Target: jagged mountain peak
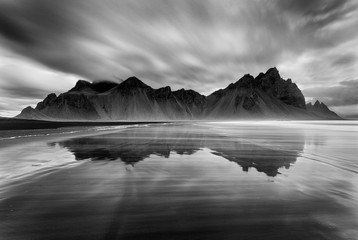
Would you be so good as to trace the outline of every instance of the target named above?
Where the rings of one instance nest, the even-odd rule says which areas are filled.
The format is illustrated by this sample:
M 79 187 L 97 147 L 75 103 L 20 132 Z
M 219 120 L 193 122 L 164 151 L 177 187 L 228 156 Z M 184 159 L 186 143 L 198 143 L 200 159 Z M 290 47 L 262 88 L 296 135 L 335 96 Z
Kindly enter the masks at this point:
M 328 108 L 324 103 L 319 101 L 320 100 L 316 100 L 316 101 L 313 102 L 315 103 L 309 102 L 307 103 L 306 106 L 311 108 L 322 109 L 328 109 Z
M 274 67 L 267 70 L 266 73 L 260 73 L 255 79 L 255 80 L 260 82 L 260 84 L 264 85 L 273 84 L 278 81 L 282 79 L 278 70 L 276 67 Z
M 245 74 L 244 76 L 240 78 L 237 82 L 230 84 L 227 88 L 231 89 L 232 88 L 244 87 L 247 88 L 253 85 L 254 81 L 254 77 L 253 76 L 249 74 Z
M 271 67 L 273 68 L 269 68 L 265 73 L 261 72 L 255 77 L 255 82 L 261 82 L 259 81 L 265 77 L 266 78 L 271 78 L 272 80 L 277 79 L 281 79 L 280 73 L 279 72 L 277 68 L 275 67 Z
M 118 85 L 121 87 L 125 87 L 142 88 L 152 88 L 146 84 L 136 77 L 134 76 L 128 78 L 127 79 Z
M 254 77 L 250 74 L 246 74 L 241 77 L 237 82 L 233 83 L 232 83 L 226 88 L 233 89 L 231 88 L 243 87 L 247 87 L 252 85 L 259 86 L 257 85 L 269 86 L 281 80 L 286 82 L 290 84 L 292 82 L 291 78 L 286 80 L 282 79 L 278 70 L 276 67 L 272 67 L 266 71 L 266 73 L 261 72 L 255 77 Z
M 268 69 L 265 74 L 268 75 L 279 75 L 279 71 L 276 67 L 272 67 Z
M 316 100 L 314 104 L 313 104 L 315 107 L 324 106 L 326 105 L 324 103 L 319 101 L 320 100 Z
M 278 99 L 289 105 L 300 108 L 305 109 L 306 107 L 305 99 L 301 91 L 295 83 L 294 84 L 290 78 L 286 80 L 281 77 L 279 72 L 277 68 L 274 67 L 267 70 L 266 73 L 260 73 L 255 79 L 255 84 L 261 88 L 265 93 Z

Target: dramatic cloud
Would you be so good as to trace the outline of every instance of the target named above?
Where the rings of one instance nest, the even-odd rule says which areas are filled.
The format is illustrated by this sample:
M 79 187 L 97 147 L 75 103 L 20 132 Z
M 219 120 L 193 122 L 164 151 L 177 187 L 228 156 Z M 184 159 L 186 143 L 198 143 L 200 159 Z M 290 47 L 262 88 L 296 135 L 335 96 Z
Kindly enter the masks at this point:
M 342 81 L 338 86 L 328 87 L 315 88 L 305 89 L 304 92 L 305 96 L 317 99 L 320 99 L 330 106 L 338 106 L 353 105 L 358 104 L 358 80 L 351 80 L 349 81 Z
M 348 54 L 346 55 L 338 56 L 332 63 L 333 67 L 336 66 L 341 67 L 339 66 L 352 65 L 356 62 L 356 56 L 352 54 Z
M 310 88 L 303 91 L 306 97 L 309 97 L 313 99 L 313 101 L 318 99 L 328 105 L 333 107 L 344 115 L 352 115 L 358 113 L 358 80 L 352 80 L 348 81 L 343 81 L 338 84 L 340 85 L 330 87 Z M 350 112 L 346 113 L 343 111 L 348 108 L 346 107 L 349 106 Z
M 358 38 L 355 29 L 358 23 L 357 5 L 354 1 L 342 0 L 200 0 L 102 0 L 63 0 L 59 1 L 37 0 L 0 0 L 0 54 L 2 49 L 15 57 L 11 60 L 0 55 L 0 89 L 2 96 L 28 98 L 31 105 L 34 98 L 42 98 L 43 94 L 49 90 L 56 92 L 66 91 L 77 77 L 91 80 L 108 79 L 115 81 L 135 75 L 154 87 L 169 85 L 175 89 L 182 88 L 192 88 L 204 94 L 223 87 L 239 78 L 246 73 L 256 74 L 276 65 L 284 77 L 293 79 L 301 88 L 324 87 L 334 87 L 341 81 L 355 79 L 358 73 L 356 62 Z M 12 60 L 20 65 L 10 67 Z M 46 76 L 45 71 L 51 72 L 53 76 Z M 35 82 L 32 73 L 39 76 Z M 31 65 L 32 71 L 23 67 Z

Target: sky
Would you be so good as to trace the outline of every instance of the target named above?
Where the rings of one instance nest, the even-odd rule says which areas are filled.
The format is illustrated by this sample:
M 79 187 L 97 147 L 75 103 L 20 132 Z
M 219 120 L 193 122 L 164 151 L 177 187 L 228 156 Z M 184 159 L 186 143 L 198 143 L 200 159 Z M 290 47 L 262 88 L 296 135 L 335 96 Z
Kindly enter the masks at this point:
M 131 76 L 136 76 L 152 87 L 157 88 L 170 85 L 172 89 L 189 88 L 205 95 L 236 81 L 247 73 L 255 76 L 272 67 L 277 67 L 283 78 L 291 78 L 303 92 L 307 102 L 318 99 L 343 116 L 358 116 L 358 1 L 340 0 L 168 0 L 65 0 L 58 1 L 39 0 L 0 0 L 0 116 L 14 116 L 27 106 L 34 106 L 52 92 L 58 94 L 71 89 L 79 78 L 91 81 L 102 80 L 121 81 Z

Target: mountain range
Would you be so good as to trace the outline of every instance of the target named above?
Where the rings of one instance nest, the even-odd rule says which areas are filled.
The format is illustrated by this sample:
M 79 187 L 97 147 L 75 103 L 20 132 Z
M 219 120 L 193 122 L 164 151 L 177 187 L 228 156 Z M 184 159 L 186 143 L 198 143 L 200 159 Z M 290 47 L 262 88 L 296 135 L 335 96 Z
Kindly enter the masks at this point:
M 282 79 L 277 68 L 271 68 L 265 73 L 261 73 L 256 77 L 246 74 L 236 82 L 229 85 L 225 89 L 220 89 L 207 96 L 201 94 L 193 90 L 182 89 L 174 91 L 168 86 L 157 89 L 154 89 L 135 77 L 131 77 L 120 83 L 116 83 L 108 81 L 91 82 L 79 80 L 73 88 L 66 92 L 58 95 L 51 93 L 34 108 L 30 107 L 24 108 L 17 118 L 51 120 L 86 120 L 101 121 L 124 120 L 184 120 L 199 119 L 214 120 L 221 119 L 225 120 L 244 119 L 341 119 L 338 115 L 330 110 L 325 104 L 318 101 L 306 104 L 305 99 L 301 91 L 291 79 Z

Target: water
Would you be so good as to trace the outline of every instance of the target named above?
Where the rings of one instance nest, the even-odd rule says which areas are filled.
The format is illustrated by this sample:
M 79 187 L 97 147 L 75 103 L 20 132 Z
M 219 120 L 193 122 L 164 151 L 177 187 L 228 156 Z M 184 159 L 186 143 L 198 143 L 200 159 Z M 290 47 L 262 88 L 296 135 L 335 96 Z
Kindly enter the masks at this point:
M 0 144 L 0 239 L 192 239 L 358 239 L 358 121 L 273 122 L 239 122 L 193 123 L 138 126 L 126 128 L 77 128 L 61 132 L 53 130 L 34 136 L 24 133 L 12 133 L 18 137 L 14 140 L 8 132 Z

